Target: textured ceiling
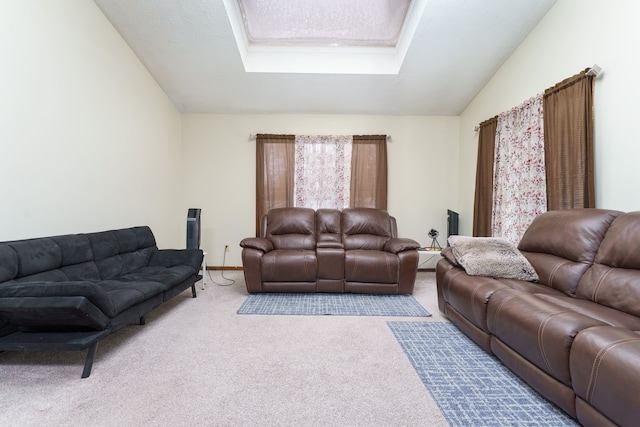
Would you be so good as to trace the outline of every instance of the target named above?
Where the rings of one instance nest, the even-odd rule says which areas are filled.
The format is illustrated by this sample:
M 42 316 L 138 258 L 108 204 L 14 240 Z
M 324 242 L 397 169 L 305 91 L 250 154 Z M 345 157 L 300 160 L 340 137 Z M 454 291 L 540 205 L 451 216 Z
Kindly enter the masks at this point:
M 399 73 L 395 75 L 265 73 L 245 73 L 223 0 L 94 0 L 144 64 L 179 110 L 184 113 L 267 113 L 401 115 L 459 115 L 503 63 L 557 0 L 428 0 L 423 14 Z

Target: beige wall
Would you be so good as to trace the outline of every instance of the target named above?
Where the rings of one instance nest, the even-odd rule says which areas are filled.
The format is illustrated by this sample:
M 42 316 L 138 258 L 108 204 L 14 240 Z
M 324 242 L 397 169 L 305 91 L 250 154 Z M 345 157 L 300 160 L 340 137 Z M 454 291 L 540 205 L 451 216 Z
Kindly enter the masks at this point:
M 186 201 L 189 206 L 202 208 L 202 246 L 208 253 L 208 265 L 222 265 L 224 244 L 229 244 L 226 266 L 241 266 L 239 241 L 243 238 L 255 235 L 255 141 L 249 140 L 249 135 L 257 133 L 323 134 L 388 134 L 393 139 L 388 143 L 389 185 L 388 211 L 397 218 L 400 236 L 413 238 L 425 245 L 431 244 L 426 234 L 432 227 L 442 232 L 441 245 L 446 241 L 446 208 L 457 209 L 458 143 L 459 127 L 457 117 L 314 115 L 183 115 L 183 135 Z
M 473 211 L 473 192 L 477 146 L 477 135 L 472 129 L 480 122 L 520 104 L 526 99 L 596 63 L 604 70 L 596 81 L 595 93 L 596 201 L 598 207 L 625 210 L 640 210 L 640 179 L 638 173 L 638 162 L 640 151 L 637 123 L 640 116 L 640 86 L 636 81 L 640 60 L 634 49 L 640 45 L 640 27 L 637 22 L 640 15 L 640 2 L 633 0 L 560 0 L 500 69 L 460 117 L 459 201 L 462 217 L 471 218 Z M 471 234 L 471 221 L 462 221 L 462 233 Z
M 164 93 L 92 0 L 9 0 L 0 2 L 0 80 L 2 87 L 0 98 L 0 241 L 56 234 L 94 231 L 145 224 L 152 226 L 160 247 L 184 246 L 184 224 L 186 212 L 182 201 L 181 118 Z
M 477 136 L 472 128 L 481 121 L 506 110 L 563 79 L 597 62 L 604 70 L 596 85 L 596 181 L 598 206 L 626 210 L 639 210 L 640 187 L 636 172 L 640 148 L 634 127 L 639 113 L 640 85 L 633 83 L 639 60 L 633 49 L 640 44 L 640 31 L 635 19 L 640 15 L 640 3 L 630 0 L 560 0 L 459 117 L 309 115 L 181 115 L 93 2 L 74 0 L 25 0 L 0 2 L 0 52 L 2 56 L 0 110 L 0 240 L 116 228 L 140 224 L 150 224 L 161 247 L 183 247 L 187 207 L 203 208 L 203 245 L 211 265 L 221 265 L 224 245 L 230 244 L 226 265 L 240 266 L 239 240 L 254 233 L 255 179 L 255 143 L 247 138 L 253 133 L 342 134 L 389 133 L 389 211 L 398 218 L 400 234 L 429 244 L 426 234 L 431 227 L 446 235 L 446 208 L 460 211 L 461 233 L 471 233 Z

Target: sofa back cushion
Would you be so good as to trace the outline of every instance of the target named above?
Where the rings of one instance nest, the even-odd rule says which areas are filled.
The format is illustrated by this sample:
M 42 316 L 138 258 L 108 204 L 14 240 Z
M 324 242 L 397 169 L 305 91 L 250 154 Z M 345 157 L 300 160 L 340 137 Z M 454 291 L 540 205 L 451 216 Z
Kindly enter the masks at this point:
M 576 294 L 577 297 L 598 303 L 640 317 L 640 212 L 630 212 L 617 217 L 610 226 L 599 248 L 592 266 L 588 269 L 580 280 Z
M 530 262 L 538 274 L 540 283 L 565 293 L 570 296 L 574 295 L 581 277 L 593 262 L 599 247 L 610 225 L 621 212 L 599 209 L 569 209 L 563 210 L 549 211 L 536 217 L 523 236 L 519 244 L 518 248 Z
M 315 249 L 316 243 L 316 238 L 315 233 L 316 229 L 315 216 L 315 210 L 308 208 L 278 208 L 270 210 L 267 214 L 264 236 L 271 241 L 275 249 L 304 249 L 311 250 Z
M 396 232 L 395 219 L 389 215 L 387 211 L 378 209 L 366 208 L 347 208 L 342 211 L 342 237 L 345 250 L 363 249 L 372 250 L 383 250 L 384 244 L 390 239 L 396 237 Z

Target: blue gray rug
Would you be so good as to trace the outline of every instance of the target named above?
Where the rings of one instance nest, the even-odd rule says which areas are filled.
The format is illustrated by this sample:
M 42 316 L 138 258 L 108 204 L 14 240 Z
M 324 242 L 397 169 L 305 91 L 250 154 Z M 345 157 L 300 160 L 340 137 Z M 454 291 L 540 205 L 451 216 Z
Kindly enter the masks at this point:
M 481 349 L 452 324 L 443 322 L 387 322 L 422 381 L 431 394 L 451 426 L 578 426 L 577 422 L 554 405 L 543 398 L 522 381 L 498 360 Z
M 261 294 L 251 294 L 238 309 L 237 314 L 280 315 L 329 315 L 352 316 L 402 316 L 425 317 L 432 315 L 410 295 L 389 295 L 310 293 L 263 293 Z

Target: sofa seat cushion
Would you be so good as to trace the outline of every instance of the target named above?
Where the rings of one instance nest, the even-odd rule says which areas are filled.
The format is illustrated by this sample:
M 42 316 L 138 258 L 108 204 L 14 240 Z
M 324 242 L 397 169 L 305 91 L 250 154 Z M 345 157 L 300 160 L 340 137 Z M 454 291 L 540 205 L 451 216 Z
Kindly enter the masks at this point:
M 274 250 L 263 255 L 261 263 L 261 268 L 262 280 L 265 282 L 315 282 L 317 274 L 317 259 L 315 250 L 293 249 L 285 249 L 281 250 Z
M 167 290 L 176 285 L 183 282 L 197 273 L 195 269 L 189 266 L 183 265 L 171 267 L 151 266 L 141 268 L 133 272 L 127 274 L 117 279 L 119 281 L 142 281 L 144 282 L 149 281 L 158 282 L 163 285 L 163 290 Z
M 638 425 L 638 408 L 640 408 L 640 374 L 638 370 L 638 354 L 640 354 L 640 334 L 626 329 L 607 326 L 589 328 L 580 332 L 574 341 L 570 361 L 570 365 L 574 390 L 577 396 L 587 402 L 618 425 Z M 580 421 L 580 411 L 578 417 Z
M 621 311 L 617 310 L 589 301 L 565 296 L 537 295 L 539 298 L 557 305 L 574 311 L 612 326 L 625 328 L 632 330 L 640 330 L 640 318 Z
M 399 259 L 397 255 L 386 252 L 375 250 L 349 250 L 345 252 L 345 281 L 350 282 L 392 283 L 398 283 L 399 269 Z
M 575 337 L 581 330 L 594 326 L 606 325 L 604 323 L 543 299 L 536 295 L 510 289 L 504 289 L 495 292 L 489 300 L 487 312 L 487 325 L 491 334 L 530 362 L 556 379 L 569 386 L 571 385 L 571 377 L 569 367 L 569 355 L 572 343 Z

